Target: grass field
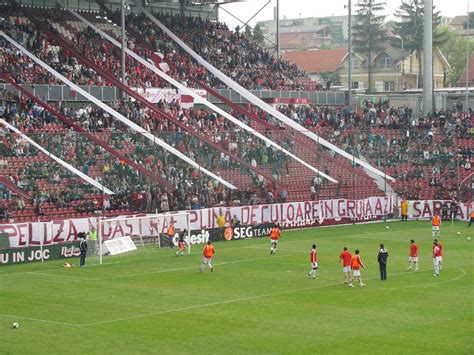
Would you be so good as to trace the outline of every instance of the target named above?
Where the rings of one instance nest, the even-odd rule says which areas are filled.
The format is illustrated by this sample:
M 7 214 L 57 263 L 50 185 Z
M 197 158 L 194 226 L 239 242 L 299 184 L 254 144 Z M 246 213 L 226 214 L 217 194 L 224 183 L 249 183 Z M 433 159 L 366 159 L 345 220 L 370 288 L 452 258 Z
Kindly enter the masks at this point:
M 177 258 L 170 249 L 157 249 L 151 246 L 132 254 L 105 259 L 105 265 L 97 267 L 97 260 L 90 258 L 86 268 L 62 269 L 62 261 L 8 266 L 0 268 L 0 352 L 13 353 L 327 353 L 425 353 L 473 354 L 474 350 L 474 242 L 465 240 L 469 232 L 472 238 L 474 228 L 468 229 L 466 223 L 447 224 L 442 229 L 444 264 L 440 278 L 433 277 L 431 253 L 432 240 L 429 222 L 393 222 L 387 231 L 384 223 L 284 231 L 276 255 L 270 256 L 268 238 L 216 243 L 215 272 L 198 273 L 202 246 L 195 246 L 192 255 Z M 359 250 L 367 268 L 361 272 L 367 288 L 349 288 L 343 285 L 342 267 L 336 264 L 343 246 Z M 380 241 L 384 243 L 389 252 L 388 281 L 380 282 L 376 255 Z M 406 271 L 410 238 L 416 239 L 420 249 L 420 272 Z M 318 244 L 319 280 L 308 279 L 309 252 L 313 243 Z M 11 329 L 12 322 L 19 322 L 19 329 Z

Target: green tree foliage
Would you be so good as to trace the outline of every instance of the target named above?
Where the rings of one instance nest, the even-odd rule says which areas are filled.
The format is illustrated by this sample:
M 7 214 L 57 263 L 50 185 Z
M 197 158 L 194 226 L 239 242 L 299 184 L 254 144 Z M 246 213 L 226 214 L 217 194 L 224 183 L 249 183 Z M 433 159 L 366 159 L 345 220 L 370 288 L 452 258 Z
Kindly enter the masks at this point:
M 377 14 L 385 9 L 385 2 L 376 0 L 359 0 L 356 5 L 356 11 L 355 22 L 353 25 L 353 43 L 355 51 L 367 58 L 368 80 L 368 92 L 373 92 L 372 73 L 373 69 L 372 60 L 372 56 L 383 49 L 383 44 L 386 38 L 384 27 L 384 22 L 385 16 Z
M 261 31 L 261 28 L 259 24 L 257 23 L 254 28 L 253 31 L 253 38 L 257 43 L 262 44 L 264 43 L 264 37 Z
M 473 29 L 474 27 L 474 12 L 469 12 L 469 24 L 466 20 L 463 25 L 464 29 L 471 28 L 469 29 Z
M 320 73 L 320 76 L 325 85 L 329 81 L 331 86 L 337 85 L 335 86 L 341 85 L 341 79 L 340 72 L 338 71 L 334 72 L 324 72 Z
M 447 38 L 448 39 L 440 48 L 443 53 L 448 61 L 451 67 L 448 71 L 446 79 L 446 84 L 450 86 L 458 86 L 458 82 L 466 67 L 467 54 L 468 44 L 469 46 L 469 52 L 472 53 L 474 49 L 474 43 L 468 39 L 460 35 L 455 32 L 448 32 Z
M 415 52 L 418 61 L 419 73 L 419 88 L 422 84 L 421 72 L 422 74 L 422 59 L 421 55 L 423 51 L 424 10 L 424 1 L 420 0 L 402 0 L 400 7 L 396 12 L 396 16 L 400 19 L 396 24 L 396 29 L 398 33 L 404 40 L 404 50 L 410 53 Z M 448 39 L 448 34 L 446 29 L 441 27 L 441 16 L 439 11 L 433 11 L 433 46 L 441 47 Z M 398 42 L 394 42 L 394 46 L 398 46 L 402 45 Z

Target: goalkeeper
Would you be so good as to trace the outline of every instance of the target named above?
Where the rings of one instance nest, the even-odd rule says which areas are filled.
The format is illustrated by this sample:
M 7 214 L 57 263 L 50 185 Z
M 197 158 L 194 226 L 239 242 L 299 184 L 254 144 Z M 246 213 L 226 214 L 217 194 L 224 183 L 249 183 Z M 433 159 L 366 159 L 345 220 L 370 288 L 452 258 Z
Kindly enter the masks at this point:
M 176 254 L 177 257 L 180 253 L 182 257 L 183 255 L 184 257 L 184 252 L 186 247 L 186 243 L 184 239 L 184 235 L 180 236 L 178 243 L 178 249 L 175 254 Z

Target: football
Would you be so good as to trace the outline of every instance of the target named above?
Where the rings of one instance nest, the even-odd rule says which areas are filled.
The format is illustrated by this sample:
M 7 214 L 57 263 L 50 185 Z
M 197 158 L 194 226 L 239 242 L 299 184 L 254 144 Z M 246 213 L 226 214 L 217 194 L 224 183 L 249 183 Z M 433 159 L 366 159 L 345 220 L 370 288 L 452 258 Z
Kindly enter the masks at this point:
M 12 324 L 13 329 L 15 329 L 19 328 L 19 324 L 15 322 Z
M 471 237 L 468 237 L 466 238 L 468 242 L 469 241 L 471 240 Z
M 461 235 L 461 233 L 459 232 L 455 233 L 458 235 Z
M 390 227 L 388 226 L 384 227 L 387 229 L 390 229 Z

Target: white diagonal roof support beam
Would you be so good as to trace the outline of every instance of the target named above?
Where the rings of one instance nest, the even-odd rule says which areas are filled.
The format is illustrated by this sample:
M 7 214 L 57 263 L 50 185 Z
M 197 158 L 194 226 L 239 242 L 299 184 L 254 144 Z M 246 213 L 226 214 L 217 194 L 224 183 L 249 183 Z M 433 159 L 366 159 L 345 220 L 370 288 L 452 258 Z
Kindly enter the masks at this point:
M 215 105 L 204 99 L 191 90 L 160 70 L 149 62 L 144 59 L 128 48 L 125 48 L 126 53 L 150 70 L 177 88 L 182 92 L 193 97 L 196 103 L 202 104 L 206 106 L 210 109 L 220 114 L 243 129 L 289 156 L 313 171 L 317 174 L 334 183 L 337 183 L 338 181 L 309 164 L 260 133 Z M 103 37 L 119 48 L 121 48 L 121 44 L 116 40 L 80 15 L 66 6 L 62 2 L 58 1 L 58 3 L 70 12 L 70 13 L 93 29 Z
M 0 124 L 1 124 L 17 134 L 27 141 L 29 143 L 45 154 L 50 158 L 79 177 L 95 187 L 104 193 L 109 195 L 113 195 L 115 193 L 87 175 L 83 173 L 68 163 L 51 153 L 19 130 L 4 120 L 0 118 Z
M 190 47 L 180 39 L 139 3 L 135 1 L 136 6 L 153 22 L 166 34 L 171 38 L 182 48 L 200 64 L 224 83 L 249 101 L 289 126 L 320 144 L 326 147 L 351 161 L 356 163 L 380 176 L 395 182 L 395 179 L 369 164 L 359 159 L 320 137 L 318 135 L 302 126 L 281 113 L 237 83 L 206 61 Z
M 232 184 L 198 164 L 162 140 L 150 133 L 146 131 L 141 127 L 108 106 L 82 89 L 57 72 L 45 63 L 16 42 L 10 37 L 2 31 L 0 31 L 0 35 L 35 62 L 67 85 L 110 114 L 114 117 L 119 120 L 138 133 L 142 135 L 154 143 L 175 155 L 197 169 L 221 183 L 225 186 L 231 189 L 236 189 L 236 187 Z

